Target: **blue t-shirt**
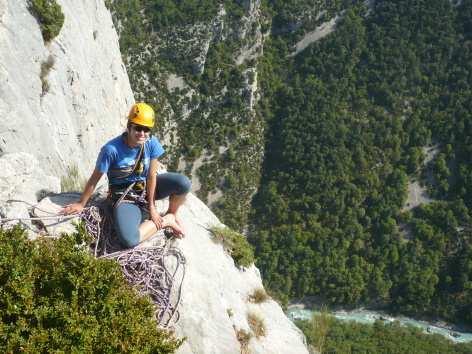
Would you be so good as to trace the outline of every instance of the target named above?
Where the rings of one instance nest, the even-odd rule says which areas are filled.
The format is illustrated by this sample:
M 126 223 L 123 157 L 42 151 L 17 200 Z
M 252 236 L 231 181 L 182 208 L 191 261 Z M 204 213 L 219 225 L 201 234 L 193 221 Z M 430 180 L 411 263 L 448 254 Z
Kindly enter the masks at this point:
M 131 172 L 136 164 L 136 160 L 139 156 L 140 146 L 131 149 L 124 141 L 124 133 L 106 143 L 102 148 L 97 159 L 96 167 L 99 171 L 107 174 L 110 184 L 114 185 L 127 184 L 134 182 L 146 180 L 149 170 L 150 160 L 158 158 L 165 152 L 157 137 L 153 136 L 145 142 L 142 161 L 144 166 L 143 172 L 139 174 L 136 172 L 125 178 L 120 178 L 120 176 L 125 176 Z

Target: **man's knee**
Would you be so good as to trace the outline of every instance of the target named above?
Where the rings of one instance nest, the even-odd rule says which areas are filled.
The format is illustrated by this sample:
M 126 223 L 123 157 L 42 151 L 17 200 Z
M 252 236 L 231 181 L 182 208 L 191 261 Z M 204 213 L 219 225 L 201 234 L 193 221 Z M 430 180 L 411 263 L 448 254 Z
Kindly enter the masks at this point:
M 123 220 L 115 220 L 115 230 L 122 245 L 126 247 L 126 248 L 130 248 L 134 247 L 138 245 L 140 241 L 140 237 L 139 230 L 137 226 L 131 223 L 127 223 Z
M 189 193 L 191 188 L 191 183 L 190 179 L 186 176 L 182 174 L 180 174 L 177 180 L 178 186 L 178 190 L 176 194 L 180 195 Z
M 157 180 L 156 199 L 162 199 L 174 195 L 184 195 L 190 192 L 191 182 L 188 177 L 182 174 L 173 172 L 165 173 L 157 176 Z

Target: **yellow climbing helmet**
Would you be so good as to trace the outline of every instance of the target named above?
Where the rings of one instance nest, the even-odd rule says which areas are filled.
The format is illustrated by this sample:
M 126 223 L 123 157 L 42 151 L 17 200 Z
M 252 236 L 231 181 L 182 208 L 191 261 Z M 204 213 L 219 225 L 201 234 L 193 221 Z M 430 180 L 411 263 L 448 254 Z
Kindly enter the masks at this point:
M 135 104 L 132 106 L 128 116 L 128 123 L 131 123 L 144 126 L 151 128 L 155 125 L 155 114 L 153 108 L 145 103 L 141 102 Z

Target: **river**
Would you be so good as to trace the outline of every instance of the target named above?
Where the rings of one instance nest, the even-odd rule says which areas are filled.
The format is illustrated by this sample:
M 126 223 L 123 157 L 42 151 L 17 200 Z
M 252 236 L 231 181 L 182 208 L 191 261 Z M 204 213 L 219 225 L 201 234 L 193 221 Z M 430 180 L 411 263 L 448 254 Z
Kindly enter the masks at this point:
M 331 315 L 340 320 L 345 321 L 353 321 L 361 323 L 370 324 L 374 323 L 377 320 L 388 322 L 398 321 L 401 325 L 411 325 L 422 329 L 426 333 L 436 333 L 442 335 L 447 338 L 456 343 L 463 342 L 472 342 L 472 333 L 461 332 L 453 330 L 446 325 L 443 326 L 436 323 L 430 323 L 425 321 L 415 320 L 404 316 L 394 317 L 385 313 L 361 309 L 356 309 L 358 310 L 346 311 L 342 310 L 330 312 Z M 295 305 L 288 306 L 287 315 L 292 321 L 297 320 L 310 320 L 313 314 L 319 312 L 303 308 L 303 306 Z

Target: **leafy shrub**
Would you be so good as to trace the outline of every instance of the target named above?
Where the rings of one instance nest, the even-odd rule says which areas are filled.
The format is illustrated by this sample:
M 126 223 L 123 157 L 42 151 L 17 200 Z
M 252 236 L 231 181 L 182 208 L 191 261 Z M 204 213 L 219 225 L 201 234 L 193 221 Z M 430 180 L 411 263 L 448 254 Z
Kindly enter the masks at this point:
M 253 291 L 253 293 L 248 296 L 248 300 L 251 302 L 258 304 L 262 303 L 266 301 L 270 298 L 266 292 L 263 288 L 258 288 Z
M 61 239 L 29 241 L 20 227 L 9 230 L 0 230 L 0 353 L 24 352 L 31 353 L 64 352 L 111 353 L 117 352 L 162 353 L 173 353 L 181 343 L 165 331 L 158 329 L 153 306 L 149 299 L 140 295 L 125 282 L 118 264 L 110 260 L 96 259 L 89 254 L 87 248 L 78 246 L 76 242 L 85 240 L 85 235 L 79 232 L 73 235 L 64 235 Z
M 246 237 L 234 231 L 229 228 L 219 227 L 214 227 L 210 230 L 212 235 L 215 242 L 222 244 L 224 249 L 229 253 L 235 262 L 238 266 L 247 267 L 254 263 L 254 255 L 252 247 L 247 241 Z
M 250 312 L 247 315 L 247 320 L 252 332 L 257 339 L 266 335 L 266 326 L 263 319 L 258 315 L 256 313 Z
M 64 15 L 59 4 L 54 0 L 31 0 L 29 4 L 29 9 L 31 13 L 35 16 L 40 26 L 43 38 L 45 42 L 49 42 L 59 34 L 64 22 Z

